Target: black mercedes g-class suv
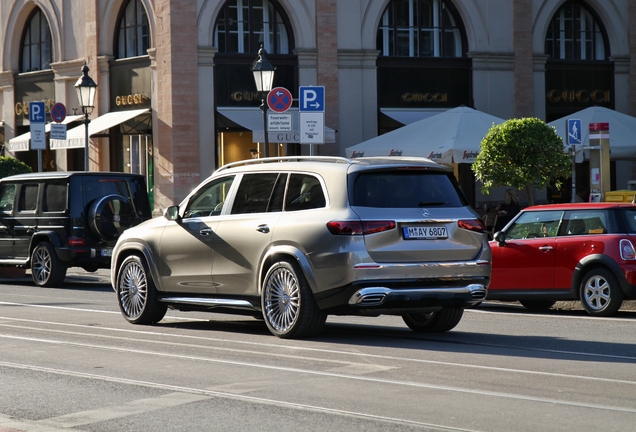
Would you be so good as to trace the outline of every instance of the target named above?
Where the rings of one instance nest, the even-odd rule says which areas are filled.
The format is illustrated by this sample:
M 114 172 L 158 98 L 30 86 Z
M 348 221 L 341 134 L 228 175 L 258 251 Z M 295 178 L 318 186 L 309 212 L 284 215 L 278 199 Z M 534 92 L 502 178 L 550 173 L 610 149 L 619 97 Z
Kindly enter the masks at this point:
M 80 267 L 90 272 L 110 267 L 112 249 L 122 231 L 152 217 L 144 177 L 140 175 L 111 172 L 46 172 L 9 176 L 0 180 L 0 266 L 30 268 L 35 285 L 46 287 L 59 286 L 65 278 L 68 267 Z

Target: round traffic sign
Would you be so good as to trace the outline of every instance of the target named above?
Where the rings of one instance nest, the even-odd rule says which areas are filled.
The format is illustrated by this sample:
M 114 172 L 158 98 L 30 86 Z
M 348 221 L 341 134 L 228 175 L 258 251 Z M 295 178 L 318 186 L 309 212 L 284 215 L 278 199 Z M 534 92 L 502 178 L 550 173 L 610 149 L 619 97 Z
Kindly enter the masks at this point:
M 280 113 L 287 111 L 291 107 L 293 99 L 290 91 L 283 87 L 275 87 L 268 93 L 267 100 L 268 105 L 271 110 Z
M 51 107 L 50 112 L 51 117 L 54 122 L 60 123 L 64 121 L 66 117 L 66 109 L 64 104 L 62 103 L 56 103 Z

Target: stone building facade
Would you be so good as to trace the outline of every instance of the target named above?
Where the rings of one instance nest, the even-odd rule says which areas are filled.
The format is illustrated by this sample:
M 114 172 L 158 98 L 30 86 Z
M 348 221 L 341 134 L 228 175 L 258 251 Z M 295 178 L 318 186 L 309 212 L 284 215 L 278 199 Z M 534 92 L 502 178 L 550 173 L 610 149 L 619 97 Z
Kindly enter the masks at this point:
M 250 68 L 262 44 L 276 69 L 275 86 L 285 87 L 298 99 L 298 86 L 325 86 L 325 144 L 311 146 L 300 143 L 298 130 L 268 133 L 269 155 L 320 154 L 346 156 L 343 149 L 408 123 L 463 104 L 502 118 L 534 116 L 549 122 L 588 106 L 599 105 L 636 116 L 636 2 L 625 0 L 102 0 L 3 0 L 0 4 L 0 137 L 5 155 L 13 155 L 37 168 L 37 159 L 42 157 L 44 170 L 84 170 L 81 113 L 74 87 L 85 61 L 98 88 L 97 101 L 90 117 L 89 170 L 137 171 L 146 175 L 156 211 L 181 200 L 192 188 L 223 163 L 264 155 L 264 136 L 262 116 Z M 28 149 L 28 102 L 40 100 L 63 103 L 68 110 L 68 140 L 51 140 L 42 152 Z M 632 176 L 632 161 L 613 161 L 615 187 L 623 188 Z M 298 116 L 297 100 L 289 111 L 295 123 Z M 479 193 L 473 191 L 473 200 L 479 201 Z

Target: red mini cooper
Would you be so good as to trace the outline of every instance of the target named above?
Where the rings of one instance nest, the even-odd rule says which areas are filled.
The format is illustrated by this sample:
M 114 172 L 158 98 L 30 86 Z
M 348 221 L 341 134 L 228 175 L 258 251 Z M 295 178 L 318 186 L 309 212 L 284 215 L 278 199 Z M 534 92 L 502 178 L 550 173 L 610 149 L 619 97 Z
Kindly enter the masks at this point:
M 621 306 L 623 299 L 636 299 L 636 205 L 624 203 L 583 203 L 544 205 L 525 208 L 502 231 L 495 233 L 494 240 L 490 242 L 492 253 L 492 277 L 487 296 L 488 300 L 518 301 L 529 310 L 548 310 L 556 301 L 579 299 L 587 312 L 594 316 L 609 316 L 615 314 Z

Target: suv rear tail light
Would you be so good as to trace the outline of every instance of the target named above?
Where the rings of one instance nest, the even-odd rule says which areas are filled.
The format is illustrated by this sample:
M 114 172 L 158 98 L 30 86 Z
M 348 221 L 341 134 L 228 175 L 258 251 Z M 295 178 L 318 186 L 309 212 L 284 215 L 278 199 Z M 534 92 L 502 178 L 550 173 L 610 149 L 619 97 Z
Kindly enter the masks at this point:
M 631 241 L 626 239 L 622 239 L 620 242 L 620 255 L 622 259 L 627 260 L 632 260 L 636 259 L 636 251 Z
M 378 221 L 331 221 L 327 223 L 327 227 L 330 232 L 335 235 L 363 235 L 376 233 L 394 229 L 396 225 L 395 221 L 380 220 Z
M 84 238 L 74 237 L 69 237 L 68 242 L 69 246 L 85 246 L 85 240 Z
M 479 219 L 472 219 L 468 220 L 459 220 L 457 225 L 461 228 L 468 230 L 482 233 L 486 231 L 486 227 L 483 221 Z

